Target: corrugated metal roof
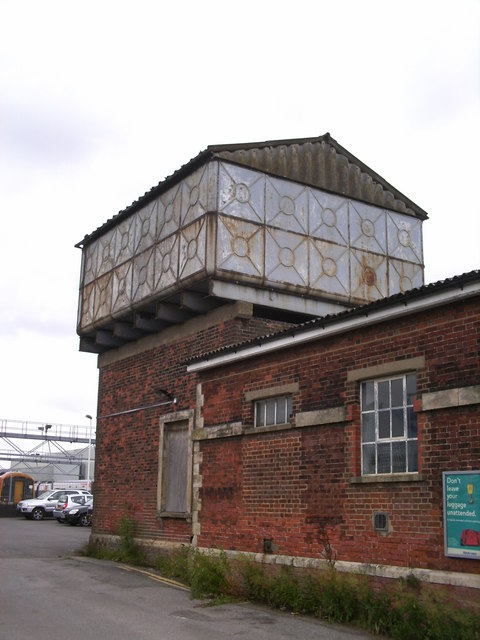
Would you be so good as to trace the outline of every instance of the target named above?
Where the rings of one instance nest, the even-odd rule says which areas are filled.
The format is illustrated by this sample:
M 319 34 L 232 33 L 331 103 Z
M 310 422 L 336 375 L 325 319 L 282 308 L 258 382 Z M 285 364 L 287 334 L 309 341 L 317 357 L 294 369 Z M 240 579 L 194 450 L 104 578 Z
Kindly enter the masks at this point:
M 371 312 L 390 307 L 402 303 L 406 304 L 410 301 L 438 293 L 445 290 L 462 287 L 470 283 L 480 280 L 480 270 L 475 270 L 470 272 L 416 288 L 403 293 L 397 294 L 363 305 L 334 314 L 314 319 L 288 328 L 284 330 L 207 352 L 186 360 L 184 364 L 191 364 L 195 362 L 207 361 L 221 355 L 240 351 L 249 347 L 278 340 L 285 336 L 296 335 L 313 329 L 337 323 L 356 316 L 367 315 Z
M 76 246 L 84 246 L 163 193 L 205 163 L 216 158 L 261 171 L 268 174 L 301 183 L 416 217 L 423 220 L 427 218 L 427 213 L 339 144 L 327 133 L 320 137 L 209 146 L 126 208 L 110 219 L 91 233 L 86 235 Z
M 321 137 L 240 145 L 209 147 L 218 157 L 277 176 L 336 193 L 423 219 L 428 217 L 424 211 L 339 144 L 328 133 Z

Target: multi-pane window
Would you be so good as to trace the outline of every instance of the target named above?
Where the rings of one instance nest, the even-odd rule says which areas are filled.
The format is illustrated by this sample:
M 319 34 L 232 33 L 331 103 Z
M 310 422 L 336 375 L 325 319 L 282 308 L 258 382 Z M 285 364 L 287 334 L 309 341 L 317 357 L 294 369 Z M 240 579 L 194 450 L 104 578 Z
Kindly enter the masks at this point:
M 416 375 L 413 373 L 387 379 L 366 381 L 361 384 L 362 448 L 362 475 L 402 473 L 418 471 L 418 448 L 416 415 L 413 410 L 413 398 L 416 393 Z
M 292 396 L 279 396 L 256 401 L 254 407 L 254 423 L 256 427 L 268 426 L 272 425 L 289 423 L 292 412 Z

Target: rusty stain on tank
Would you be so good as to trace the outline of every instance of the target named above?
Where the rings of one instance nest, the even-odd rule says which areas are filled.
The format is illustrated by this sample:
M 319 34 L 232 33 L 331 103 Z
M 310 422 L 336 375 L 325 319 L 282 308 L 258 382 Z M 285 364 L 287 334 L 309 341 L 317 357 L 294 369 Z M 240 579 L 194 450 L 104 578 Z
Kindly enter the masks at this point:
M 368 287 L 375 286 L 376 282 L 376 273 L 369 267 L 365 267 L 363 273 L 363 280 L 364 282 Z
M 360 260 L 354 268 L 353 276 L 355 281 L 362 285 L 363 285 L 363 296 L 365 300 L 371 301 L 377 299 L 378 295 L 377 279 L 377 275 L 375 271 L 369 263 L 366 255 L 362 255 Z

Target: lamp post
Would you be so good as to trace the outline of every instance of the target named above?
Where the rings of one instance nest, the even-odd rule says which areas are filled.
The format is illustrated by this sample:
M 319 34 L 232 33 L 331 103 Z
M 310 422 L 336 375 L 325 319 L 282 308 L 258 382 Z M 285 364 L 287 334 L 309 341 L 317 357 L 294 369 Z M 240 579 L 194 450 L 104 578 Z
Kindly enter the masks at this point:
M 89 419 L 90 424 L 89 431 L 89 442 L 88 453 L 87 474 L 87 484 L 89 491 L 91 486 L 90 479 L 90 473 L 91 453 L 91 449 L 92 427 L 92 416 L 88 414 L 86 414 L 85 418 Z

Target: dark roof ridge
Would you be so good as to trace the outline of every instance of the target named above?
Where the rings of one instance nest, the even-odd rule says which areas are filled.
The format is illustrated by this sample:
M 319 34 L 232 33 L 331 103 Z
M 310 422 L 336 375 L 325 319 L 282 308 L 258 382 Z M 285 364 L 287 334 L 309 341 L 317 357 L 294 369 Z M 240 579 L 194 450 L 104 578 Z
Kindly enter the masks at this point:
M 403 301 L 407 304 L 407 302 L 424 296 L 433 295 L 443 290 L 462 286 L 480 279 L 480 269 L 478 269 L 432 283 L 426 284 L 402 293 L 397 293 L 381 299 L 332 314 L 315 318 L 282 330 L 247 340 L 198 355 L 188 359 L 184 363 L 189 364 L 245 349 L 247 347 L 274 341 L 288 335 L 303 333 L 316 327 L 334 323 L 352 317 L 361 315 L 397 304 Z
M 326 141 L 324 142 L 339 144 L 330 136 L 332 135 L 328 132 L 322 135 L 314 137 L 292 138 L 287 139 L 260 141 L 247 143 L 217 144 L 210 145 L 206 148 L 213 153 L 217 153 L 223 151 L 248 150 L 249 149 L 271 147 L 275 147 L 294 144 L 302 144 Z

